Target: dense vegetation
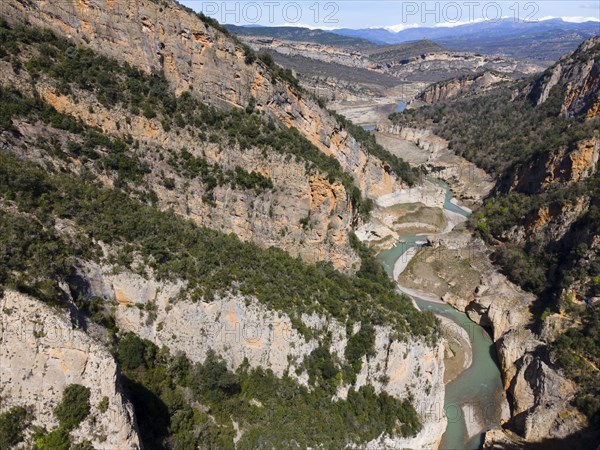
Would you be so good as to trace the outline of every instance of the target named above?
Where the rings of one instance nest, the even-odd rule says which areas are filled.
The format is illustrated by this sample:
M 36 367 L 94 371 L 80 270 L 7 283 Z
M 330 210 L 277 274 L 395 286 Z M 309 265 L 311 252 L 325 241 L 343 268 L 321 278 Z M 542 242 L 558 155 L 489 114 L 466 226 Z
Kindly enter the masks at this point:
M 546 102 L 536 108 L 524 95 L 513 98 L 517 90 L 524 87 L 525 81 L 518 84 L 504 84 L 486 93 L 479 96 L 439 103 L 425 107 L 392 114 L 391 119 L 397 124 L 426 126 L 448 141 L 451 149 L 490 173 L 500 177 L 531 161 L 549 150 L 570 146 L 582 138 L 591 136 L 596 124 L 579 117 L 568 119 L 559 116 L 564 92 L 559 86 L 553 88 Z
M 400 401 L 384 393 L 378 394 L 369 386 L 358 389 L 350 389 L 347 400 L 331 400 L 337 384 L 333 382 L 317 386 L 310 390 L 300 385 L 289 376 L 278 379 L 270 370 L 252 369 L 245 362 L 234 372 L 229 371 L 224 362 L 210 351 L 204 362 L 193 364 L 183 355 L 171 356 L 166 348 L 160 349 L 155 345 L 128 333 L 119 342 L 115 353 L 124 369 L 127 394 L 133 401 L 144 446 L 149 449 L 171 448 L 175 449 L 196 448 L 199 444 L 204 448 L 234 448 L 233 442 L 236 433 L 233 422 L 244 432 L 235 449 L 272 448 L 279 449 L 317 447 L 330 448 L 343 448 L 350 443 L 360 444 L 376 438 L 382 434 L 407 436 L 415 434 L 421 427 L 416 412 L 407 400 Z M 328 380 L 336 380 L 337 366 L 330 361 L 327 369 L 320 370 Z M 314 364 L 319 365 L 323 358 L 316 355 Z M 200 404 L 203 408 L 191 407 Z
M 126 265 L 132 264 L 132 254 L 137 251 L 144 259 L 145 265 L 152 268 L 159 279 L 181 278 L 187 280 L 192 297 L 210 299 L 217 293 L 233 290 L 253 296 L 273 309 L 285 311 L 300 325 L 298 318 L 301 313 L 315 311 L 328 314 L 344 322 L 361 321 L 377 324 L 390 323 L 402 335 L 406 333 L 432 337 L 436 334 L 434 316 L 417 312 L 408 299 L 396 293 L 389 285 L 374 281 L 370 273 L 362 272 L 353 277 L 345 276 L 334 270 L 330 264 L 306 265 L 275 248 L 263 250 L 252 244 L 242 243 L 236 237 L 201 228 L 169 212 L 162 212 L 132 200 L 122 193 L 88 184 L 83 186 L 75 177 L 67 175 L 51 175 L 6 153 L 0 156 L 0 193 L 5 201 L 14 202 L 23 213 L 35 215 L 40 222 L 31 222 L 32 235 L 18 233 L 18 226 L 26 220 L 3 212 L 7 232 L 2 234 L 2 283 L 32 286 L 43 284 L 42 294 L 61 278 L 68 279 L 74 256 L 91 255 L 95 246 L 88 245 L 91 239 L 124 248 L 116 260 Z M 57 217 L 74 221 L 84 236 L 76 238 L 79 245 L 68 244 L 54 236 L 51 225 Z M 51 263 L 44 264 L 45 255 Z M 36 250 L 30 251 L 31 242 Z M 16 278 L 15 271 L 21 272 Z

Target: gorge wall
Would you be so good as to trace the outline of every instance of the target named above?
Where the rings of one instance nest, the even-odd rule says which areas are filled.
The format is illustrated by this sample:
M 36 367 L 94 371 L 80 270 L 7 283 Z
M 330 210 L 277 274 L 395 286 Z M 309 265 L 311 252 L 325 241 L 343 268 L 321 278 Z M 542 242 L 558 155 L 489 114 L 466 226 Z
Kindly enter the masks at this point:
M 0 333 L 0 396 L 3 412 L 14 406 L 22 406 L 30 409 L 33 415 L 33 424 L 51 429 L 57 427 L 58 423 L 53 413 L 60 400 L 65 387 L 70 384 L 80 384 L 90 389 L 91 419 L 85 421 L 71 433 L 77 443 L 85 439 L 90 440 L 95 448 L 109 450 L 120 449 L 125 450 L 140 449 L 140 444 L 132 406 L 122 395 L 117 365 L 109 351 L 81 330 L 74 329 L 67 314 L 56 311 L 39 301 L 8 289 L 0 299 L 0 308 L 3 312 Z M 98 407 L 104 397 L 109 402 L 106 409 Z
M 286 84 L 276 80 L 261 61 L 246 64 L 244 49 L 230 37 L 203 22 L 198 16 L 171 2 L 157 3 L 150 0 L 89 2 L 85 1 L 49 2 L 20 2 L 12 0 L 3 4 L 3 15 L 10 21 L 18 21 L 50 29 L 100 53 L 138 67 L 147 72 L 162 71 L 177 93 L 188 92 L 205 102 L 227 107 L 246 107 L 253 97 L 257 105 L 289 127 L 295 127 L 325 154 L 334 156 L 344 169 L 353 175 L 358 185 L 367 195 L 374 196 L 389 193 L 401 183 L 379 159 L 367 154 L 360 144 L 338 125 L 336 120 L 318 106 L 316 102 L 302 96 Z

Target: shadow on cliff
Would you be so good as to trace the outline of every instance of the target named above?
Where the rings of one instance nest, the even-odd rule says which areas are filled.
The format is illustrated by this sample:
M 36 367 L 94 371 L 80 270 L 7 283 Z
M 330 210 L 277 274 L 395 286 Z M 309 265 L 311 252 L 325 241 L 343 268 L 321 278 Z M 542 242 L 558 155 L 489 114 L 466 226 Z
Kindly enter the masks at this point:
M 170 421 L 168 406 L 157 396 L 141 384 L 134 381 L 122 373 L 121 381 L 126 397 L 130 400 L 134 408 L 140 439 L 144 450 L 161 450 L 165 448 L 162 440 L 170 434 L 168 429 Z

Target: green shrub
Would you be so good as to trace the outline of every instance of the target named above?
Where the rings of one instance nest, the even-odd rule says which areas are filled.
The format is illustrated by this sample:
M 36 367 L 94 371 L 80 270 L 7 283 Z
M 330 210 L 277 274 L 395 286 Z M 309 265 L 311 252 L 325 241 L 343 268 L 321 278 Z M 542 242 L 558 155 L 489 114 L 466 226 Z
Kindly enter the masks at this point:
M 257 57 L 256 53 L 249 46 L 245 45 L 243 45 L 243 49 L 245 54 L 245 64 L 249 65 L 254 63 L 256 61 Z
M 360 361 L 363 356 L 372 356 L 374 352 L 375 342 L 375 329 L 370 323 L 363 323 L 359 331 L 349 338 L 345 351 L 345 358 L 354 365 L 356 369 L 360 369 Z
M 271 54 L 266 52 L 261 52 L 258 54 L 258 58 L 270 68 L 272 68 L 276 65 Z
M 34 436 L 34 450 L 70 450 L 71 446 L 71 439 L 69 434 L 69 430 L 62 426 L 48 433 L 41 433 L 37 436 Z
M 0 414 L 0 449 L 8 449 L 13 447 L 23 441 L 24 437 L 23 433 L 30 425 L 32 418 L 30 413 L 23 407 L 13 407 L 5 413 Z
M 81 385 L 75 384 L 71 384 L 65 388 L 61 401 L 55 409 L 54 413 L 60 424 L 60 428 L 68 431 L 75 428 L 89 415 L 90 409 L 90 389 Z
M 109 405 L 109 398 L 106 396 L 104 396 L 99 403 L 97 407 L 99 412 L 101 413 L 105 413 L 108 409 Z
M 144 361 L 144 355 L 145 347 L 138 337 L 132 333 L 127 333 L 119 342 L 117 349 L 119 360 L 125 369 L 137 369 Z

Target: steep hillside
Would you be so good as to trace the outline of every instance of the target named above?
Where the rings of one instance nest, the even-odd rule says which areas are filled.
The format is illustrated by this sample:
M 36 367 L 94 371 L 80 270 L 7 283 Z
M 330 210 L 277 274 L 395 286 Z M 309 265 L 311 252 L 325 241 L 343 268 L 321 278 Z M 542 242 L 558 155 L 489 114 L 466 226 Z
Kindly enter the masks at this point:
M 51 29 L 101 54 L 132 65 L 149 74 L 153 72 L 162 73 L 176 95 L 186 92 L 203 102 L 221 107 L 246 107 L 252 104 L 287 127 L 294 127 L 322 152 L 337 159 L 344 170 L 352 174 L 367 195 L 380 195 L 391 191 L 401 181 L 388 171 L 388 166 L 379 159 L 367 153 L 361 144 L 348 135 L 328 113 L 319 108 L 318 104 L 287 83 L 291 78 L 290 74 L 275 67 L 268 67 L 249 49 L 228 35 L 224 28 L 170 1 L 158 2 L 143 0 L 134 3 L 124 2 L 101 1 L 93 5 L 87 2 L 75 2 L 23 3 L 13 0 L 5 3 L 3 11 L 8 21 L 29 22 L 33 25 Z
M 2 334 L 1 400 L 12 408 L 0 415 L 0 441 L 11 446 L 22 440 L 37 450 L 68 448 L 70 441 L 106 448 L 188 448 L 360 446 L 382 448 L 435 446 L 445 429 L 446 417 L 431 413 L 431 406 L 444 404 L 444 355 L 438 322 L 432 314 L 417 311 L 410 300 L 399 293 L 370 253 L 351 232 L 370 208 L 370 197 L 418 180 L 418 174 L 377 145 L 371 136 L 323 109 L 302 93 L 292 75 L 225 34 L 216 23 L 170 3 L 26 3 L 11 0 L 3 5 L 6 20 L 0 21 L 0 291 L 4 316 L 37 317 L 46 325 L 58 321 L 74 338 L 67 344 L 52 345 L 45 329 L 33 331 L 34 341 L 19 342 L 19 336 Z M 27 370 L 32 360 L 45 368 L 32 379 Z
M 521 368 L 530 367 L 530 376 L 523 372 L 536 399 L 536 375 L 543 376 L 531 363 L 554 367 L 577 384 L 572 404 L 588 416 L 590 429 L 597 433 L 600 418 L 598 357 L 600 347 L 598 339 L 600 252 L 598 161 L 600 150 L 598 103 L 599 99 L 600 37 L 582 43 L 577 52 L 567 55 L 540 77 L 518 83 L 505 83 L 480 95 L 442 102 L 394 117 L 397 126 L 425 127 L 448 139 L 452 149 L 496 176 L 497 182 L 495 191 L 473 218 L 471 225 L 494 248 L 494 260 L 512 280 L 538 297 L 531 307 L 533 319 L 527 328 L 534 331 L 537 343 L 531 342 L 534 353 L 524 349 L 527 339 L 519 343 L 507 334 L 495 342 L 501 358 L 517 361 L 525 354 Z M 533 412 L 541 399 L 524 405 L 522 398 L 525 394 L 518 374 L 504 374 L 514 397 L 514 412 L 518 414 L 508 427 L 530 440 L 541 440 L 534 427 Z M 567 434 L 576 432 L 579 426 L 553 436 L 564 438 Z

